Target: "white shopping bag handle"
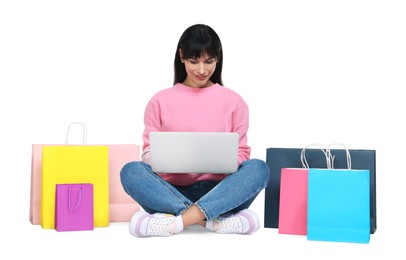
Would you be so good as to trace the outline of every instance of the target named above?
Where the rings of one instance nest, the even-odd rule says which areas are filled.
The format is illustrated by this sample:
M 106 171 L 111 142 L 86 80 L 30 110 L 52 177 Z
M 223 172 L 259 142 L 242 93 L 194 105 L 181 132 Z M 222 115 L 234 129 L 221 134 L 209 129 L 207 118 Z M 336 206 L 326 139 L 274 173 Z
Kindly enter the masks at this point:
M 71 123 L 68 127 L 66 137 L 66 142 L 64 143 L 68 144 L 69 133 L 71 126 L 77 124 L 81 125 L 83 132 L 83 144 L 86 144 L 87 140 L 87 128 L 85 124 L 81 122 L 75 122 Z
M 316 143 L 312 143 L 304 147 L 301 152 L 301 157 L 302 167 L 306 169 L 308 169 L 310 168 L 305 155 L 305 151 L 308 147 L 313 146 L 318 148 L 322 151 L 326 158 L 326 164 L 328 169 L 330 169 L 332 168 L 331 164 L 330 155 L 328 152 L 328 149 L 321 145 Z
M 335 156 L 331 154 L 331 147 L 337 145 L 344 147 L 344 148 L 346 152 L 347 163 L 347 167 L 350 171 L 352 166 L 351 163 L 351 158 L 350 153 L 346 146 L 340 143 L 333 143 L 328 146 L 327 151 L 328 157 L 329 157 L 331 161 L 331 166 L 333 170 L 334 168 L 334 160 Z

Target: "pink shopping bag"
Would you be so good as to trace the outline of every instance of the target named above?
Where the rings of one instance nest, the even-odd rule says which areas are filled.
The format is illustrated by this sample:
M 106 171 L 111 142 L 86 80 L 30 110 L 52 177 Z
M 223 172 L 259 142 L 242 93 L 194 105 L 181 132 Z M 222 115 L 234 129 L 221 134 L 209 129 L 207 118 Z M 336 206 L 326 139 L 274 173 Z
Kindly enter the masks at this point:
M 32 224 L 39 225 L 40 223 L 41 198 L 42 176 L 42 144 L 33 144 L 32 147 L 31 177 L 30 194 L 30 202 L 29 219 Z
M 279 234 L 284 234 L 307 235 L 307 187 L 308 169 L 303 168 L 281 168 L 280 196 L 279 221 L 278 228 Z
M 70 231 L 89 230 L 93 230 L 94 226 L 93 184 L 56 184 L 55 213 L 55 229 L 58 231 Z
M 121 183 L 120 172 L 122 168 L 127 162 L 134 161 L 139 161 L 140 155 L 140 149 L 139 145 L 133 144 L 118 144 L 116 145 L 108 145 L 109 153 L 109 218 L 110 222 L 129 222 L 131 218 L 135 212 L 139 211 L 140 207 L 138 203 L 135 201 L 125 192 Z

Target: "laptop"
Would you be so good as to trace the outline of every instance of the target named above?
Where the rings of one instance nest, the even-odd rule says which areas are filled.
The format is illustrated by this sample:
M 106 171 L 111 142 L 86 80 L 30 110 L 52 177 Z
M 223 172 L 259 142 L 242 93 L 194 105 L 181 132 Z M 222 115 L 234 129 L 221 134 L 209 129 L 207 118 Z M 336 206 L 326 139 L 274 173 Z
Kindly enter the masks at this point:
M 238 155 L 239 137 L 238 133 L 214 132 L 151 132 L 149 136 L 150 146 L 150 164 L 154 172 L 161 173 L 202 173 L 223 174 L 236 172 L 238 167 Z

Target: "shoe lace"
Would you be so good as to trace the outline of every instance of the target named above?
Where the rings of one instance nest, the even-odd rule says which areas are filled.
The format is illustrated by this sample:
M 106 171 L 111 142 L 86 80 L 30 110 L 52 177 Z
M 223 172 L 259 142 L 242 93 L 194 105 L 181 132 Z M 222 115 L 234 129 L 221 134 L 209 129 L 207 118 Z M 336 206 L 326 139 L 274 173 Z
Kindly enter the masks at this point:
M 222 220 L 219 221 L 220 228 L 216 231 L 219 233 L 237 233 L 242 232 L 242 224 L 241 220 L 237 217 L 229 217 L 231 218 L 226 218 Z
M 168 228 L 169 225 L 174 222 L 174 218 L 165 218 L 163 219 L 150 219 L 150 221 L 148 225 L 148 233 L 149 235 L 162 236 L 167 236 L 172 234 L 173 233 L 169 231 Z

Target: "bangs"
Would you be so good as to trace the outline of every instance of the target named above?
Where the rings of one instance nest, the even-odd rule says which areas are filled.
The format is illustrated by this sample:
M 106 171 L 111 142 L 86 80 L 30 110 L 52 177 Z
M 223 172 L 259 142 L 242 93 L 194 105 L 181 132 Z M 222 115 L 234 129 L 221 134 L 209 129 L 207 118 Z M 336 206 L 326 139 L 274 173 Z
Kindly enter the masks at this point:
M 211 57 L 213 57 L 217 59 L 220 59 L 221 54 L 220 52 L 220 48 L 216 48 L 215 43 L 209 38 L 205 38 L 207 39 L 199 39 L 195 41 L 190 41 L 189 43 L 191 44 L 185 44 L 182 49 L 182 53 L 184 58 L 199 58 L 203 55 L 206 54 Z

